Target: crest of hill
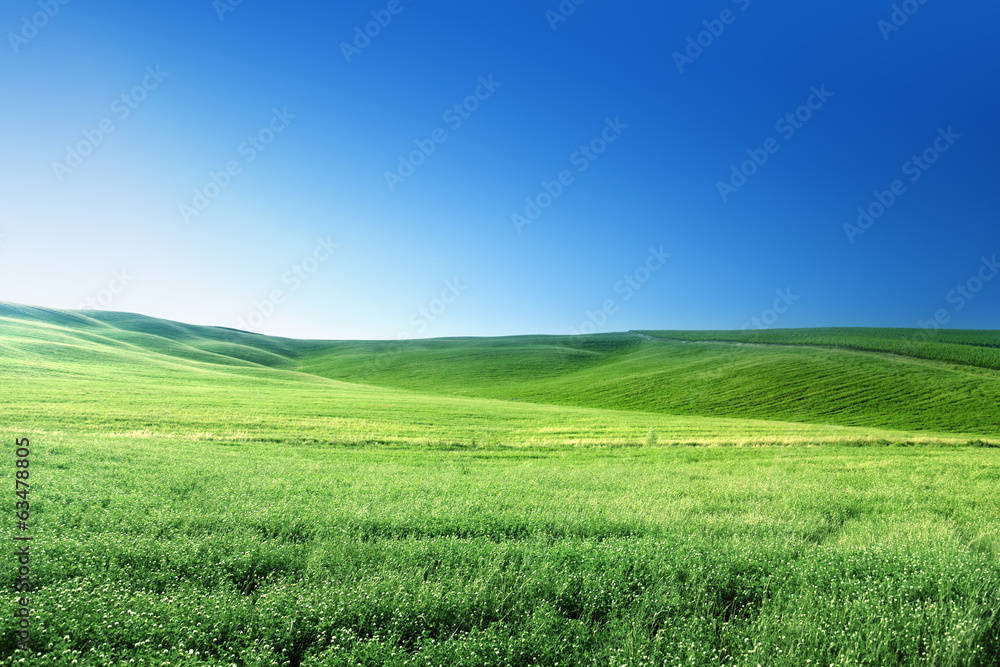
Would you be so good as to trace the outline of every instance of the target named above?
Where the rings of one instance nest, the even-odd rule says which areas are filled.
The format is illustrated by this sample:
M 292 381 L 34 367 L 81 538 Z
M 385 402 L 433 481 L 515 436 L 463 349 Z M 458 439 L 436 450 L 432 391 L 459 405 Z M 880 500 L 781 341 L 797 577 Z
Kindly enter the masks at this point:
M 277 368 L 293 367 L 297 341 L 259 335 L 232 329 L 184 324 L 138 314 L 104 311 L 68 311 L 0 303 L 0 319 L 7 320 L 9 327 L 16 324 L 46 327 L 49 334 L 56 335 L 65 342 L 72 339 L 111 346 L 127 345 L 134 349 L 175 358 L 208 363 L 231 365 L 256 365 Z

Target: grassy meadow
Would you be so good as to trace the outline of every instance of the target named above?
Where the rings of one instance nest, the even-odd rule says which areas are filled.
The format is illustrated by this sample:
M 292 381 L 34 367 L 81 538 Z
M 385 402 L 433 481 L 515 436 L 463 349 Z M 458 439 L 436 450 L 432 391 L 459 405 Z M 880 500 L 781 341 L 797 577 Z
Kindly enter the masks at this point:
M 15 650 L 15 518 L 0 523 L 8 547 L 0 665 L 1000 665 L 1000 377 L 990 365 L 864 349 L 871 332 L 853 332 L 856 348 L 832 347 L 810 341 L 746 344 L 652 332 L 592 336 L 416 341 L 406 343 L 294 341 L 113 313 L 72 313 L 0 304 L 0 434 L 13 452 L 15 437 L 31 439 L 31 651 Z M 0 473 L 14 502 L 13 453 Z M 953 345 L 985 346 L 997 338 L 983 338 Z

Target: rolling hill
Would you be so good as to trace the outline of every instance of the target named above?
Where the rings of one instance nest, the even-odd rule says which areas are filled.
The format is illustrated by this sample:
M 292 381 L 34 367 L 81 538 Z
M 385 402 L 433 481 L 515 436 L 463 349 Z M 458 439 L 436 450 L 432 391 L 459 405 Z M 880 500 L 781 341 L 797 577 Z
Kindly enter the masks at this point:
M 54 310 L 0 303 L 0 364 L 8 385 L 2 405 L 8 417 L 24 427 L 87 428 L 112 432 L 211 433 L 218 437 L 288 437 L 269 432 L 268 424 L 295 419 L 302 436 L 327 441 L 550 442 L 640 442 L 654 429 L 663 441 L 760 441 L 843 438 L 903 440 L 918 438 L 972 439 L 1000 437 L 1000 378 L 993 355 L 1000 351 L 1000 332 L 940 331 L 929 341 L 920 332 L 894 329 L 824 329 L 729 332 L 646 331 L 578 336 L 532 336 L 436 339 L 398 342 L 293 340 L 216 327 L 194 326 L 128 313 Z

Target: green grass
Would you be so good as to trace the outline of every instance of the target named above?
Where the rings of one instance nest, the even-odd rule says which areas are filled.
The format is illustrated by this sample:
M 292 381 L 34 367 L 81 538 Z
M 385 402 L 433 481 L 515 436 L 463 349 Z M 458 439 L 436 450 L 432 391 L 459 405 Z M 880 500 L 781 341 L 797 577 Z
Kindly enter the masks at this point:
M 363 381 L 396 387 L 403 386 L 423 392 L 678 415 L 776 419 L 791 422 L 950 432 L 1000 433 L 1000 378 L 995 371 L 930 361 L 824 348 L 633 340 L 620 351 L 589 355 L 568 372 L 553 372 L 551 364 L 541 371 L 504 374 L 500 369 L 507 355 L 497 344 L 491 350 L 468 352 L 447 340 L 409 346 L 390 367 L 367 376 L 348 367 L 352 360 L 336 352 L 327 354 L 324 367 L 306 366 L 310 371 L 348 381 Z M 537 353 L 529 348 L 512 353 L 514 369 Z M 552 353 L 552 362 L 558 361 L 557 351 Z
M 686 341 L 734 342 L 779 345 L 807 345 L 880 352 L 987 368 L 995 370 L 1000 369 L 1000 332 L 993 330 L 959 330 L 864 328 L 813 328 L 734 331 L 647 331 L 639 332 L 652 337 Z
M 28 432 L 122 434 L 237 442 L 289 441 L 358 444 L 506 445 L 527 446 L 642 444 L 654 429 L 660 443 L 749 444 L 823 442 L 966 442 L 977 439 L 996 440 L 994 391 L 1000 388 L 992 375 L 958 376 L 956 393 L 967 388 L 962 382 L 981 382 L 981 394 L 955 398 L 967 411 L 932 403 L 929 411 L 916 404 L 897 414 L 892 411 L 911 397 L 884 382 L 871 392 L 885 391 L 883 414 L 843 413 L 825 419 L 771 408 L 740 368 L 727 369 L 718 358 L 699 359 L 700 368 L 672 350 L 681 345 L 650 343 L 623 333 L 572 343 L 588 359 L 572 372 L 535 373 L 536 369 L 563 355 L 562 341 L 545 344 L 545 337 L 531 337 L 520 346 L 517 339 L 482 339 L 431 341 L 380 358 L 381 343 L 286 341 L 225 330 L 191 327 L 133 316 L 94 314 L 125 329 L 94 319 L 45 310 L 38 316 L 0 318 L 0 371 L 19 389 L 0 395 L 0 406 L 8 426 Z M 383 365 L 379 382 L 396 381 L 402 388 L 341 381 L 305 371 L 318 361 L 362 356 L 359 348 Z M 220 341 L 257 350 L 286 360 L 268 367 L 202 349 Z M 735 385 L 730 399 L 719 393 L 718 382 L 699 390 L 693 379 L 712 364 L 727 371 Z M 915 393 L 930 390 L 919 382 L 940 381 L 935 368 L 904 367 Z M 700 390 L 706 404 L 694 409 L 671 405 L 670 401 L 690 401 Z M 509 350 L 514 369 L 501 379 L 503 355 L 486 349 Z M 763 387 L 781 402 L 779 376 Z M 442 346 L 453 359 L 450 363 L 428 356 Z M 827 407 L 815 392 L 803 395 L 824 411 Z M 482 397 L 456 392 L 456 379 Z M 427 369 L 420 386 L 415 358 Z M 512 390 L 521 395 L 517 400 L 503 400 Z M 663 389 L 665 381 L 675 382 L 669 394 Z M 881 414 L 886 426 L 871 426 Z M 852 390 L 863 389 L 856 377 Z
M 156 384 L 161 373 L 181 373 L 180 384 L 200 377 L 208 386 L 224 375 L 284 383 L 278 391 L 299 407 L 306 399 L 286 387 L 311 388 L 332 399 L 338 407 L 353 397 L 394 396 L 390 404 L 403 406 L 414 393 L 420 394 L 418 413 L 445 411 L 474 415 L 452 433 L 450 417 L 417 419 L 423 425 L 434 421 L 436 428 L 422 430 L 426 437 L 469 438 L 471 421 L 505 441 L 531 439 L 521 425 L 543 423 L 533 432 L 566 434 L 564 441 L 588 442 L 585 429 L 570 437 L 574 423 L 608 422 L 622 425 L 617 442 L 642 440 L 651 428 L 672 430 L 654 417 L 659 414 L 680 425 L 676 441 L 690 437 L 695 417 L 785 422 L 770 429 L 800 436 L 808 426 L 859 428 L 877 438 L 888 438 L 884 431 L 899 431 L 902 439 L 977 436 L 1000 438 L 1000 376 L 990 368 L 874 351 L 877 341 L 908 335 L 904 330 L 814 330 L 744 333 L 745 338 L 813 341 L 808 344 L 750 345 L 733 342 L 683 342 L 656 331 L 663 340 L 652 340 L 649 334 L 627 333 L 575 337 L 545 336 L 393 342 L 349 341 L 295 341 L 215 328 L 190 326 L 127 314 L 93 312 L 81 315 L 0 305 L 0 316 L 10 357 L 84 362 L 91 358 L 101 360 L 103 369 L 148 377 Z M 392 440 L 419 437 L 409 428 L 414 422 L 397 413 L 377 419 L 362 419 L 346 437 Z M 1000 339 L 995 332 L 942 332 L 937 334 L 956 348 L 991 351 L 983 345 Z M 743 439 L 706 421 L 702 439 L 748 441 L 764 433 L 756 427 Z M 681 332 L 689 339 L 718 338 L 742 332 Z M 565 407 L 601 409 L 583 420 Z M 822 346 L 813 343 L 823 337 L 860 348 Z M 182 392 L 181 400 L 202 401 L 203 393 Z M 494 399 L 503 403 L 461 402 L 459 398 Z M 605 427 L 588 441 L 602 441 L 610 435 Z M 353 419 L 352 409 L 344 405 L 341 417 Z
M 638 334 L 417 341 L 407 343 L 295 341 L 114 313 L 70 313 L 0 304 L 0 441 L 31 437 L 33 653 L 13 652 L 14 558 L 1 570 L 7 593 L 0 645 L 0 664 L 76 665 L 993 665 L 1000 662 L 1000 472 L 996 371 L 947 361 L 805 344 L 760 345 L 651 339 Z M 15 524 L 0 521 L 0 538 L 12 545 Z M 11 458 L 0 474 L 12 494 L 14 469 Z
M 157 438 L 43 437 L 34 448 L 36 542 L 33 547 L 35 658 L 31 664 L 265 664 L 410 665 L 647 664 L 749 665 L 856 664 L 992 665 L 1000 658 L 998 485 L 1000 466 L 992 449 L 927 447 L 585 448 L 440 450 L 404 447 L 359 448 L 277 443 L 238 446 Z

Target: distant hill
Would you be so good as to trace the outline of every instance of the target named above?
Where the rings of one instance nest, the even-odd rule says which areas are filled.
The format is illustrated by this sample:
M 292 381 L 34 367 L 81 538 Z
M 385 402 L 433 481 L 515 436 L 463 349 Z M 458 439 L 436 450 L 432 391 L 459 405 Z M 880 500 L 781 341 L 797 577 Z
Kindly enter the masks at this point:
M 173 397 L 197 407 L 197 397 L 218 389 L 223 395 L 212 394 L 213 405 L 237 404 L 251 407 L 254 397 L 270 400 L 266 413 L 284 409 L 309 412 L 308 401 L 321 400 L 332 411 L 342 399 L 361 411 L 362 400 L 403 404 L 419 396 L 424 411 L 436 401 L 461 415 L 463 404 L 485 410 L 485 403 L 461 401 L 491 399 L 489 410 L 510 410 L 530 421 L 542 405 L 598 410 L 587 418 L 618 420 L 622 415 L 733 419 L 920 433 L 1000 436 L 1000 375 L 997 371 L 1000 331 L 939 331 L 929 340 L 917 329 L 813 329 L 742 332 L 643 331 L 582 336 L 532 336 L 430 339 L 398 342 L 293 340 L 215 327 L 193 326 L 139 315 L 98 311 L 64 311 L 0 303 L 0 366 L 8 379 L 56 383 L 58 395 L 73 406 L 65 414 L 82 413 L 80 392 L 115 388 L 136 414 L 161 414 Z M 157 387 L 166 392 L 163 406 L 126 392 L 129 385 L 155 395 Z M 103 407 L 94 403 L 94 419 L 108 425 L 127 416 L 111 418 Z M 25 419 L 25 403 L 10 395 L 4 403 Z M 517 422 L 526 434 L 531 424 Z M 138 420 L 158 424 L 153 416 Z

